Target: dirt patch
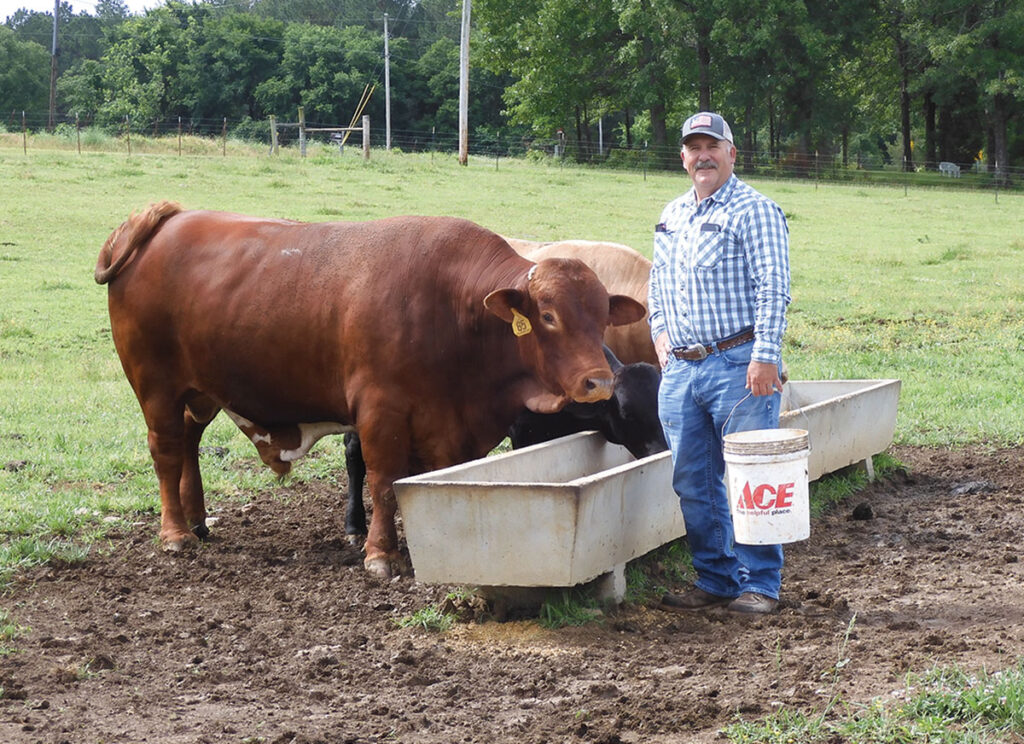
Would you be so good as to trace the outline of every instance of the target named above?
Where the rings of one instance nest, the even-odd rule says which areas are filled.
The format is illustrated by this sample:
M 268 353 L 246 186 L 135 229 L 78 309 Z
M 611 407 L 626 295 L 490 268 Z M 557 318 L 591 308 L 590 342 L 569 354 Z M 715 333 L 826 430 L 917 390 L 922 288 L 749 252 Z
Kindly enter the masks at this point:
M 903 448 L 894 451 L 910 470 L 871 487 L 813 525 L 810 540 L 788 547 L 781 613 L 769 617 L 743 617 L 720 610 L 682 615 L 631 605 L 589 627 L 547 631 L 529 621 L 464 623 L 443 635 L 397 627 L 393 620 L 440 601 L 451 588 L 426 586 L 405 578 L 379 583 L 361 570 L 361 555 L 341 538 L 343 509 L 332 489 L 313 485 L 260 494 L 251 505 L 225 505 L 207 545 L 190 555 L 170 556 L 158 551 L 152 519 L 112 537 L 107 550 L 78 565 L 49 567 L 22 574 L 3 601 L 14 621 L 32 630 L 16 641 L 18 652 L 0 659 L 0 742 L 20 743 L 136 742 L 198 744 L 207 742 L 334 743 L 343 742 L 646 742 L 711 741 L 738 713 L 756 719 L 780 707 L 820 710 L 834 694 L 854 703 L 900 690 L 906 672 L 947 664 L 996 670 L 1024 655 L 1024 568 L 1019 555 L 1024 525 L 1024 448 L 945 451 Z

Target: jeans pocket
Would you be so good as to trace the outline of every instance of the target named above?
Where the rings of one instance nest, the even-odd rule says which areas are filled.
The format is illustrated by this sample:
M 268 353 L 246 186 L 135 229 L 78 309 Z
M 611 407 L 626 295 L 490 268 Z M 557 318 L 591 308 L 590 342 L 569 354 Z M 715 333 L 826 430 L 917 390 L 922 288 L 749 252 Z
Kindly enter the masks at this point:
M 750 362 L 754 344 L 752 341 L 721 352 L 723 360 L 728 364 L 732 366 L 747 366 Z

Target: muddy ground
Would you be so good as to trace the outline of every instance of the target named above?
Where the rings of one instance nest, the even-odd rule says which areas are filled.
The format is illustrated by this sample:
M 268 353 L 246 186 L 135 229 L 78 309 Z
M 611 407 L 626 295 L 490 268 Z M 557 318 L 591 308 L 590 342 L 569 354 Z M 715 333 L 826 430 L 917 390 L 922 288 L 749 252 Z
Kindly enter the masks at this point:
M 274 744 L 401 742 L 645 742 L 710 741 L 738 715 L 755 720 L 779 708 L 821 710 L 835 695 L 850 703 L 900 691 L 907 672 L 954 664 L 970 669 L 1008 667 L 1024 654 L 1024 564 L 1020 559 L 1024 520 L 1024 448 L 992 450 L 978 447 L 957 452 L 902 448 L 893 451 L 909 471 L 876 483 L 813 524 L 810 540 L 788 547 L 781 612 L 765 617 L 738 616 L 721 609 L 699 614 L 670 614 L 650 605 L 627 605 L 589 626 L 551 631 L 525 620 L 461 622 L 444 634 L 397 627 L 394 621 L 442 599 L 453 587 L 424 586 L 407 577 L 381 583 L 361 571 L 361 555 L 341 538 L 342 506 L 326 486 L 296 486 L 259 494 L 250 505 L 222 505 L 210 542 L 186 556 L 165 555 L 155 546 L 155 519 L 127 528 L 82 564 L 41 568 L 22 575 L 1 602 L 15 622 L 30 629 L 0 661 L 0 741 L 15 744 L 268 742 Z

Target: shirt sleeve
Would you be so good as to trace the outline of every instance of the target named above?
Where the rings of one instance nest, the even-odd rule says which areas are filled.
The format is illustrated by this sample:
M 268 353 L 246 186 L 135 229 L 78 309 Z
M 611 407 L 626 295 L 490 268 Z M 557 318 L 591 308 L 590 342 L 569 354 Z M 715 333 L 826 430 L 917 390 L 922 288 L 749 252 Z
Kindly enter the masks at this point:
M 791 300 L 790 293 L 789 251 L 788 228 L 784 214 L 780 207 L 769 200 L 758 201 L 747 224 L 746 244 L 749 248 L 749 257 L 754 293 L 754 315 L 755 341 L 751 358 L 756 361 L 777 364 L 781 358 L 782 338 L 786 328 L 786 309 Z
M 655 229 L 652 256 L 652 265 L 650 275 L 648 293 L 648 317 L 651 330 L 652 340 L 656 340 L 661 333 L 667 330 L 663 301 L 662 288 L 667 281 L 668 256 L 664 230 L 669 211 L 667 207 L 663 212 L 659 224 Z

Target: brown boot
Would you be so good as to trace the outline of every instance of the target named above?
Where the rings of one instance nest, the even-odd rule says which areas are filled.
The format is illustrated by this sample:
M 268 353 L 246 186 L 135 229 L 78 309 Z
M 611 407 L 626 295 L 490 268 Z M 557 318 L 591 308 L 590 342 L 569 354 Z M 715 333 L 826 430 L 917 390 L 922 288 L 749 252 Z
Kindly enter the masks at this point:
M 774 612 L 779 604 L 779 601 L 770 597 L 754 592 L 746 592 L 728 604 L 727 609 L 732 612 L 765 614 Z
M 732 601 L 732 598 L 711 594 L 697 587 L 693 587 L 682 594 L 667 593 L 662 597 L 660 608 L 671 611 L 691 611 L 700 610 L 727 604 Z

